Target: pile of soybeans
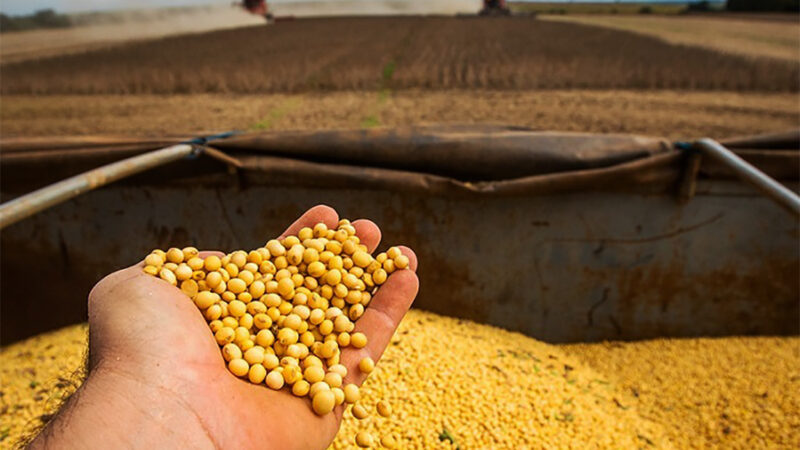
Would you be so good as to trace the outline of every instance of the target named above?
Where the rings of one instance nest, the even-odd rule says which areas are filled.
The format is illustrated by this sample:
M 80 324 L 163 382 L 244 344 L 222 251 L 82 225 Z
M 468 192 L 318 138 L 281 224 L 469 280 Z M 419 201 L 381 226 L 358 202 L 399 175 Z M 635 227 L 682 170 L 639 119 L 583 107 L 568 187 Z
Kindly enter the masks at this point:
M 388 400 L 395 409 L 391 418 L 356 421 L 348 412 L 332 448 L 351 448 L 356 430 L 395 432 L 401 448 L 798 448 L 800 430 L 800 338 L 766 338 L 681 339 L 554 346 L 504 330 L 411 309 L 375 369 L 361 389 L 361 402 L 373 408 L 378 399 Z M 0 350 L 0 448 L 14 448 L 17 442 L 43 425 L 63 399 L 78 387 L 86 354 L 87 325 L 72 326 L 10 345 Z

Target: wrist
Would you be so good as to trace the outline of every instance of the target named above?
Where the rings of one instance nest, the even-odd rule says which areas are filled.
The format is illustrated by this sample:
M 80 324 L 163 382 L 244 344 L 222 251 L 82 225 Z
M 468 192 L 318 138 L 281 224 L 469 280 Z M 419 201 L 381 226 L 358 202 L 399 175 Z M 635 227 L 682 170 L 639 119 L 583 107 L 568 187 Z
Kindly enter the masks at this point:
M 157 448 L 167 446 L 198 448 L 213 448 L 217 446 L 201 419 L 178 395 L 167 387 L 139 378 L 132 372 L 127 372 L 122 365 L 111 370 L 100 364 L 93 368 L 83 385 L 67 402 L 55 417 L 32 443 L 30 448 Z

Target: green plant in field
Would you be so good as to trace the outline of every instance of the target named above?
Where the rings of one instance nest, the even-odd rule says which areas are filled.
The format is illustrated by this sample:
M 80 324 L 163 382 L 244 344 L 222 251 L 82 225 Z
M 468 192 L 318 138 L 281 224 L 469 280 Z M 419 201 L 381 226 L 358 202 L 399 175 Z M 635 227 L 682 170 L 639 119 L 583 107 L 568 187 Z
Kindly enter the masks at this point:
M 392 78 L 397 68 L 397 64 L 396 60 L 390 60 L 382 68 L 378 92 L 377 102 L 373 110 L 374 112 L 366 116 L 361 120 L 360 127 L 363 128 L 373 128 L 381 125 L 377 111 L 381 110 L 381 105 L 387 101 L 391 95 L 391 88 L 390 86 Z
M 275 122 L 287 115 L 290 111 L 296 108 L 299 102 L 296 98 L 291 98 L 276 108 L 269 112 L 267 116 L 258 122 L 255 123 L 249 127 L 252 130 L 268 130 L 273 126 Z
M 381 87 L 385 89 L 391 81 L 397 66 L 396 62 L 393 59 L 385 64 L 383 68 L 382 73 Z
M 361 124 L 360 123 L 361 128 L 372 128 L 380 126 L 380 121 L 376 115 L 372 114 L 371 114 L 362 119 Z

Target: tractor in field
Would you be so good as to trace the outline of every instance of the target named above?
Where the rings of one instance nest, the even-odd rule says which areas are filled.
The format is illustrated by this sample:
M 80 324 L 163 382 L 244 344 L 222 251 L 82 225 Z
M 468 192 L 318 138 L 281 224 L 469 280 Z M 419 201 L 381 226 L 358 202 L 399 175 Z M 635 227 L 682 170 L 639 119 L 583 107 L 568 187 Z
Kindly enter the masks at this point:
M 478 13 L 479 16 L 510 16 L 511 12 L 506 3 L 506 0 L 483 0 L 483 5 L 482 9 Z
M 273 22 L 274 18 L 272 14 L 269 10 L 268 6 L 265 0 L 243 0 L 245 1 L 233 3 L 235 6 L 239 6 L 245 9 L 252 14 L 263 16 L 268 23 Z

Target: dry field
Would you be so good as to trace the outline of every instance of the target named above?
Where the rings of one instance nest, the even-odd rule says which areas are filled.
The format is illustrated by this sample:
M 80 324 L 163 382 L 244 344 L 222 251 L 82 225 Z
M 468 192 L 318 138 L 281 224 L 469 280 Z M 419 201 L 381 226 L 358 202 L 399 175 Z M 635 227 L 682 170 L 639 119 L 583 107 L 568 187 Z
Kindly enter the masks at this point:
M 64 29 L 46 29 L 4 33 L 0 42 L 0 64 L 83 52 L 100 48 L 107 48 L 129 41 L 152 39 L 168 36 L 265 24 L 262 17 L 250 14 L 230 3 L 226 5 L 183 7 L 78 13 L 69 15 L 75 26 Z M 480 8 L 481 0 L 371 0 L 367 2 L 356 0 L 317 1 L 298 0 L 270 2 L 270 10 L 279 18 L 297 18 L 315 16 L 441 14 L 473 13 Z M 135 7 L 134 2 L 128 4 Z
M 583 1 L 573 2 L 542 2 L 537 0 L 532 2 L 526 1 L 509 1 L 510 8 L 516 12 L 533 12 L 543 14 L 623 14 L 627 15 L 638 14 L 644 5 L 640 3 L 628 2 L 611 2 L 607 0 L 600 2 Z M 686 4 L 676 3 L 672 4 L 668 3 L 657 3 L 648 5 L 653 14 L 678 14 L 685 8 Z
M 800 22 L 796 17 L 792 20 L 781 20 L 767 16 L 760 20 L 756 17 L 688 15 L 657 16 L 583 15 L 551 15 L 541 17 L 549 20 L 600 26 L 639 33 L 660 38 L 667 42 L 680 45 L 698 46 L 726 53 L 744 55 L 754 57 L 770 57 L 795 62 L 800 61 Z
M 228 130 L 330 129 L 444 123 L 489 123 L 525 126 L 540 129 L 651 134 L 680 139 L 702 136 L 722 137 L 789 129 L 800 125 L 800 104 L 796 93 L 800 69 L 797 61 L 729 55 L 719 51 L 667 43 L 659 38 L 599 27 L 522 18 L 491 20 L 464 18 L 383 17 L 314 19 L 130 43 L 110 49 L 2 65 L 0 131 L 3 136 L 106 134 L 152 135 L 197 134 Z M 758 28 L 771 24 L 779 31 L 786 23 L 761 21 Z
M 444 123 L 489 123 L 525 126 L 540 129 L 651 134 L 676 139 L 709 136 L 717 138 L 789 129 L 800 124 L 800 107 L 795 96 L 782 94 L 714 92 L 561 90 L 541 91 L 397 91 L 389 95 L 365 92 L 343 92 L 308 94 L 241 95 L 208 94 L 157 96 L 4 96 L 0 116 L 0 133 L 4 136 L 27 136 L 113 134 L 161 136 L 179 134 L 200 134 L 237 129 L 244 130 L 330 129 Z
M 493 19 L 432 17 L 380 17 L 311 19 L 177 37 L 80 54 L 4 65 L 0 86 L 2 94 L 128 94 L 267 93 L 421 88 L 433 90 L 448 89 L 673 89 L 690 90 L 797 91 L 800 84 L 800 63 L 765 58 L 751 59 L 696 47 L 672 45 L 656 38 L 606 28 L 522 18 Z
M 83 52 L 89 50 L 109 47 L 133 40 L 152 39 L 165 36 L 192 33 L 198 33 L 217 29 L 232 28 L 263 23 L 263 19 L 228 6 L 223 7 L 191 8 L 161 13 L 157 10 L 125 13 L 103 13 L 89 19 L 87 24 L 65 29 L 46 29 L 4 33 L 0 42 L 0 62 L 5 63 Z

